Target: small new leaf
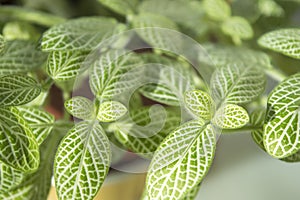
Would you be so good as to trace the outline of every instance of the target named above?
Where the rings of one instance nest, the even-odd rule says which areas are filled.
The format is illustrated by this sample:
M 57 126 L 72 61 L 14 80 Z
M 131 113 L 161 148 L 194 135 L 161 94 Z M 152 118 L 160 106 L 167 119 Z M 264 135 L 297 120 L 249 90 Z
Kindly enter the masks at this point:
M 88 119 L 93 119 L 95 116 L 95 110 L 93 102 L 85 97 L 77 96 L 78 97 L 74 97 L 64 103 L 64 105 L 66 109 L 70 114 L 79 119 L 90 120 Z
M 249 118 L 248 114 L 246 110 L 240 106 L 231 104 L 228 104 L 223 107 L 219 108 L 215 114 L 213 121 L 214 124 L 223 129 L 235 129 L 240 128 L 244 126 L 249 122 Z
M 272 92 L 269 96 L 268 105 L 264 129 L 264 133 L 263 137 L 266 150 L 271 156 L 278 158 L 284 158 L 289 156 L 299 151 L 300 149 L 300 73 L 299 73 L 290 77 L 278 85 Z
M 105 102 L 100 104 L 99 109 L 97 116 L 97 119 L 102 122 L 112 122 L 117 120 L 126 114 L 127 110 L 127 108 L 122 104 L 118 102 L 114 101 L 107 101 Z
M 210 95 L 205 92 L 199 90 L 195 90 L 193 91 L 189 91 L 185 93 L 185 103 L 186 103 L 188 108 L 190 109 L 192 113 L 201 118 L 207 120 L 211 119 L 212 116 L 214 112 L 214 105 L 213 101 L 210 96 Z
M 267 33 L 259 38 L 258 42 L 260 46 L 273 50 L 273 51 L 281 53 L 285 55 L 293 58 L 300 59 L 300 29 L 297 29 L 291 28 L 289 29 L 283 29 L 274 31 Z
M 56 189 L 59 199 L 64 200 L 83 200 L 81 199 L 92 200 L 95 196 L 100 188 L 108 172 L 111 158 L 109 141 L 103 129 L 97 122 L 94 121 L 90 122 L 84 121 L 75 125 L 75 127 L 71 129 L 61 142 L 58 148 L 55 159 L 54 173 Z
M 32 78 L 24 75 L 8 75 L 0 77 L 0 107 L 3 106 L 14 106 L 23 105 L 30 102 L 36 98 L 37 97 L 38 97 L 41 92 L 41 88 L 39 84 Z

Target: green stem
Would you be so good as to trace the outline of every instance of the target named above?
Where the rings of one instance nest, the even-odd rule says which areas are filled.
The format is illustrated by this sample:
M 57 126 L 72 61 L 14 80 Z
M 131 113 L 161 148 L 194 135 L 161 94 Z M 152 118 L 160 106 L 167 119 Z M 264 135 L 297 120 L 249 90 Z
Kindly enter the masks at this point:
M 271 68 L 273 69 L 268 69 L 266 70 L 266 74 L 275 80 L 279 82 L 281 82 L 287 78 L 287 76 L 281 71 L 275 68 Z
M 40 25 L 49 27 L 54 25 L 60 23 L 64 22 L 67 19 L 50 14 L 30 9 L 23 8 L 15 6 L 0 6 L 0 19 L 6 19 L 4 20 L 10 19 L 26 21 Z
M 48 77 L 47 79 L 43 81 L 42 86 L 42 88 L 46 91 L 48 91 L 51 87 L 53 85 L 54 81 L 52 78 Z
M 245 132 L 254 131 L 262 129 L 262 127 L 254 126 L 250 126 L 252 125 L 248 126 L 247 126 L 237 129 L 229 130 L 231 129 L 224 129 L 222 130 L 222 134 L 229 134 L 238 133 Z

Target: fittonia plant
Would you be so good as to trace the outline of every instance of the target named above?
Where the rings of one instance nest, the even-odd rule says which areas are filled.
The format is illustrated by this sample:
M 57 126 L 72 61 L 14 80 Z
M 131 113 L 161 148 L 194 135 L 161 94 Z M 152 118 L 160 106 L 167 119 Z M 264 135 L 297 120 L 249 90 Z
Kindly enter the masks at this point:
M 274 158 L 288 162 L 300 162 L 300 75 L 298 66 L 282 72 L 279 67 L 293 63 L 299 66 L 300 53 L 300 29 L 294 28 L 275 30 L 258 37 L 260 33 L 268 32 L 270 28 L 265 29 L 265 23 L 270 24 L 274 21 L 282 26 L 287 26 L 289 16 L 294 14 L 293 3 L 268 0 L 258 0 L 250 4 L 245 1 L 205 0 L 201 1 L 162 0 L 100 0 L 101 12 L 94 8 L 94 3 L 83 2 L 99 16 L 88 17 L 67 8 L 61 2 L 52 6 L 64 11 L 65 16 L 81 16 L 75 19 L 67 19 L 51 14 L 20 7 L 0 6 L 0 26 L 3 31 L 0 40 L 0 199 L 11 200 L 42 200 L 47 198 L 53 176 L 58 200 L 92 200 L 97 194 L 107 175 L 114 157 L 112 147 L 130 151 L 145 159 L 151 159 L 142 200 L 190 200 L 195 198 L 207 173 L 213 163 L 218 137 L 224 134 L 248 132 L 261 149 Z M 58 120 L 49 111 L 49 99 L 54 97 L 57 102 L 62 101 L 52 93 L 54 87 L 60 89 L 64 103 L 64 116 Z M 260 47 L 275 51 L 266 53 L 256 50 Z M 179 36 L 179 32 L 184 33 L 191 43 Z M 201 52 L 196 51 L 200 43 L 203 48 Z M 270 82 L 278 85 L 272 89 Z M 84 90 L 88 95 L 81 95 Z M 102 11 L 107 17 L 101 16 Z M 30 0 L 25 1 L 30 5 Z

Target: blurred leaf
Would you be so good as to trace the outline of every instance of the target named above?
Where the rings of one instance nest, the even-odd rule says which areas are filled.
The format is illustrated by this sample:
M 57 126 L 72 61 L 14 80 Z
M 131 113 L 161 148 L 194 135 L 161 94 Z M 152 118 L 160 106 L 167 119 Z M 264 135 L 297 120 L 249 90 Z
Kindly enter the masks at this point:
M 37 45 L 33 43 L 28 41 L 9 41 L 5 43 L 5 47 L 3 52 L 1 56 L 0 57 L 0 75 L 12 74 L 29 72 L 41 67 L 46 60 L 46 54 L 42 52 L 37 50 L 36 46 Z
M 300 105 L 300 72 L 288 78 L 284 81 L 279 84 L 272 92 L 269 96 L 268 103 L 266 118 L 264 128 L 264 132 L 263 136 L 265 149 L 270 155 L 276 158 L 284 158 L 294 154 L 300 150 L 300 113 L 299 109 Z
M 33 78 L 23 75 L 8 75 L 0 77 L 0 107 L 3 106 L 16 106 L 25 104 L 35 99 L 41 92 L 41 87 Z
M 34 171 L 38 168 L 40 159 L 39 156 L 39 148 L 35 138 L 31 130 L 25 120 L 21 116 L 21 114 L 16 108 L 13 107 L 9 108 L 0 108 L 0 134 L 1 132 L 0 158 L 2 162 L 18 170 L 25 172 L 30 172 Z
M 40 34 L 35 28 L 35 27 L 28 23 L 21 21 L 23 22 L 17 21 L 12 21 L 14 22 L 10 22 L 6 23 L 3 29 L 3 34 L 7 41 L 8 40 L 32 40 L 36 41 L 39 39 L 40 35 Z
M 109 168 L 111 158 L 109 141 L 104 131 L 98 122 L 92 121 L 88 122 L 84 121 L 75 125 L 62 140 L 58 148 L 55 159 L 54 175 L 57 194 L 59 199 L 86 200 L 92 200 L 95 196 L 103 183 Z
M 279 5 L 273 0 L 259 0 L 258 3 L 258 7 L 261 13 L 266 16 L 269 17 L 273 16 L 276 17 L 282 16 L 284 13 L 284 12 L 283 8 Z
M 101 122 L 112 122 L 117 120 L 126 114 L 127 110 L 127 108 L 122 104 L 116 101 L 107 101 L 100 104 L 99 109 L 97 116 L 97 119 Z
M 4 50 L 5 46 L 5 42 L 4 38 L 0 33 L 0 53 Z
M 139 0 L 97 0 L 101 3 L 117 13 L 122 14 L 120 15 L 125 15 L 134 14 L 136 9 L 139 2 Z
M 212 121 L 213 121 L 214 124 L 223 129 L 237 129 L 242 127 L 246 125 L 249 121 L 249 117 L 247 112 L 243 107 L 236 105 L 230 104 L 226 104 L 228 105 L 223 106 L 217 110 Z
M 80 72 L 84 70 L 84 62 L 89 52 L 73 51 L 55 51 L 50 53 L 48 57 L 48 61 L 46 70 L 49 76 L 53 79 L 57 81 L 64 81 L 72 79 L 76 77 Z
M 241 17 L 230 17 L 224 21 L 221 27 L 222 31 L 227 35 L 231 36 L 236 45 L 241 43 L 241 39 L 251 39 L 253 36 L 254 35 L 253 30 L 251 26 L 247 20 Z
M 231 15 L 231 9 L 228 3 L 224 0 L 204 0 L 203 3 L 204 10 L 205 10 L 207 15 L 212 19 L 218 21 L 223 21 L 230 17 Z
M 43 34 L 41 45 L 43 51 L 73 51 L 77 50 L 84 51 L 88 51 L 92 50 L 97 47 L 101 41 L 120 31 L 121 26 L 117 22 L 114 18 L 96 17 L 83 17 L 81 18 L 69 20 L 66 22 L 53 26 Z
M 292 29 L 283 29 L 272 31 L 268 33 L 265 34 L 259 38 L 258 42 L 260 46 L 267 48 L 293 58 L 300 59 L 300 29 L 294 29 L 290 28 Z
M 95 115 L 94 112 L 95 112 L 94 108 L 95 109 L 92 101 L 84 97 L 78 96 L 77 96 L 67 100 L 64 104 L 64 105 L 67 111 L 73 116 L 79 119 L 82 119 L 86 120 L 93 119 Z

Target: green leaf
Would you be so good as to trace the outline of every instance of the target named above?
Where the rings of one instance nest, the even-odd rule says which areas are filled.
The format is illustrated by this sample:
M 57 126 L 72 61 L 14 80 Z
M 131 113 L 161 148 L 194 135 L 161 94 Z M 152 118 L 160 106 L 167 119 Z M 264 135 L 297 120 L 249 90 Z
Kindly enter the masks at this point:
M 225 20 L 221 26 L 221 28 L 224 34 L 231 36 L 233 40 L 236 44 L 240 44 L 242 42 L 239 40 L 244 39 L 250 39 L 252 38 L 254 34 L 251 26 L 247 20 L 241 17 L 231 17 Z
M 185 93 L 185 102 L 192 113 L 196 115 L 196 116 L 207 120 L 211 119 L 214 112 L 214 103 L 209 94 L 200 90 L 195 90 L 193 91 L 189 91 Z
M 96 121 L 88 122 L 84 121 L 75 125 L 63 139 L 58 148 L 55 159 L 54 173 L 56 189 L 59 199 L 64 200 L 72 199 L 73 200 L 92 200 L 95 196 L 100 188 L 108 172 L 110 161 L 110 146 L 109 141 L 102 128 Z
M 205 10 L 207 15 L 212 19 L 217 21 L 221 21 L 225 20 L 231 16 L 231 9 L 228 3 L 224 0 L 204 0 L 203 3 L 204 10 Z
M 48 198 L 49 191 L 52 185 L 51 182 L 53 169 L 53 165 L 55 153 L 60 140 L 65 133 L 61 131 L 54 128 L 51 134 L 41 146 L 41 161 L 38 169 L 36 172 L 29 174 L 23 174 L 24 177 L 22 182 L 17 186 L 9 190 L 4 191 L 0 193 L 0 198 L 7 200 L 34 200 L 32 199 L 41 200 L 47 200 Z
M 0 34 L 0 54 L 4 49 L 5 45 L 5 41 L 3 36 Z
M 120 31 L 120 26 L 115 19 L 111 18 L 99 17 L 83 17 L 77 19 L 69 20 L 63 23 L 53 26 L 47 31 L 43 35 L 41 45 L 43 51 L 73 51 L 78 50 L 85 51 L 89 51 L 97 47 L 99 43 L 110 36 L 114 33 Z
M 265 75 L 263 71 L 257 67 L 253 66 L 241 65 L 244 67 L 238 67 L 235 65 L 228 65 L 228 66 L 217 69 L 213 75 L 211 79 L 211 91 L 213 99 L 217 103 L 221 102 L 225 102 L 229 104 L 245 104 L 253 101 L 264 91 L 265 87 Z
M 89 83 L 92 91 L 98 99 L 110 99 L 128 88 L 133 86 L 136 81 L 140 79 L 140 72 L 137 67 L 139 67 L 143 62 L 133 53 L 128 54 L 124 55 L 124 51 L 116 50 L 111 50 L 106 53 L 102 54 L 99 59 L 95 62 L 91 68 L 89 73 L 90 78 Z M 126 79 L 122 79 L 123 75 L 130 71 L 132 76 L 130 80 Z M 118 84 L 122 84 L 122 88 L 118 88 Z
M 299 151 L 300 149 L 300 83 L 300 73 L 299 73 L 290 77 L 278 85 L 272 92 L 269 96 L 267 112 L 264 129 L 264 145 L 268 153 L 272 156 L 278 158 L 284 158 L 289 156 Z
M 259 10 L 264 16 L 271 17 L 271 16 L 278 17 L 283 15 L 284 13 L 284 9 L 273 0 L 259 0 L 258 2 L 258 6 Z
M 207 45 L 203 45 L 204 49 L 208 52 L 209 58 L 205 55 L 201 57 L 200 56 L 200 61 L 206 63 L 204 64 L 212 65 L 211 61 L 213 61 L 213 64 L 217 66 L 218 67 L 222 67 L 230 64 L 231 65 L 238 65 L 236 66 L 244 65 L 248 65 L 255 66 L 262 69 L 268 69 L 272 68 L 271 60 L 269 56 L 266 54 L 260 51 L 250 49 L 243 47 L 229 46 L 221 45 L 209 44 L 205 44 Z
M 20 113 L 31 129 L 34 136 L 35 136 L 36 140 L 39 145 L 43 143 L 43 142 L 48 136 L 52 130 L 55 120 L 54 116 L 47 112 L 42 110 L 35 107 L 27 107 L 23 106 L 25 107 L 18 107 L 16 108 Z
M 27 103 L 35 99 L 41 92 L 41 88 L 39 84 L 32 78 L 24 75 L 8 75 L 0 77 L 0 107 L 3 106 L 13 106 L 22 105 Z
M 181 200 L 195 200 L 196 197 L 199 191 L 201 184 L 199 184 L 186 194 L 186 196 Z
M 240 128 L 244 126 L 249 122 L 249 118 L 248 114 L 246 110 L 240 106 L 231 104 L 226 104 L 228 105 L 223 106 L 217 110 L 213 119 L 213 123 L 219 127 L 223 129 L 235 129 Z
M 151 118 L 148 113 L 150 108 L 141 108 L 130 111 L 130 117 L 125 117 L 120 120 L 116 123 L 110 126 L 115 128 L 114 132 L 117 139 L 121 143 L 130 150 L 142 156 L 147 158 L 151 158 L 156 149 L 166 136 L 178 126 L 180 125 L 181 119 L 177 112 L 171 110 L 167 110 L 167 116 L 166 120 L 163 125 L 163 120 L 164 110 L 154 109 L 153 108 Z M 160 127 L 162 123 L 162 127 L 154 135 L 149 131 Z
M 263 127 L 266 113 L 265 108 L 261 108 L 253 111 L 250 116 L 250 122 L 251 126 L 256 127 L 262 127 L 252 131 L 251 133 L 253 140 L 257 143 L 259 147 L 265 151 L 265 149 L 263 141 Z
M 65 102 L 64 105 L 66 109 L 70 114 L 79 119 L 83 119 L 87 120 L 92 119 L 95 117 L 95 110 L 94 105 L 92 101 L 84 97 L 78 96 L 76 96 Z
M 127 110 L 127 108 L 122 104 L 116 101 L 107 101 L 100 104 L 99 109 L 97 116 L 97 119 L 102 122 L 112 122 L 117 120 L 126 114 Z
M 2 192 L 3 191 L 7 191 L 20 184 L 24 178 L 25 177 L 23 172 L 16 170 L 8 165 L 5 164 L 0 162 L 0 195 Z M 0 196 L 1 198 L 1 195 Z
M 36 44 L 28 41 L 9 41 L 5 43 L 5 47 L 0 57 L 0 75 L 14 74 L 19 73 L 23 73 L 27 72 L 32 71 L 42 66 L 43 64 L 46 60 L 47 55 L 36 48 Z
M 2 31 L 4 36 L 6 40 L 29 40 L 36 41 L 40 38 L 40 34 L 34 26 L 29 23 L 22 21 L 13 21 L 6 23 Z
M 299 151 L 294 154 L 292 154 L 292 155 L 285 158 L 283 158 L 280 160 L 291 163 L 300 162 L 300 151 Z
M 46 70 L 49 76 L 53 79 L 57 81 L 64 81 L 75 78 L 82 70 L 83 72 L 84 62 L 89 52 L 73 51 L 54 51 L 49 54 L 47 66 Z
M 16 108 L 12 107 L 10 108 L 0 108 L 0 150 L 0 158 L 2 162 L 18 170 L 25 172 L 30 172 L 34 171 L 38 168 L 39 164 L 39 148 L 34 136 L 31 130 L 28 126 L 24 119 L 21 116 L 21 114 Z
M 137 6 L 139 2 L 139 0 L 97 0 L 101 3 L 117 13 L 122 14 L 120 15 L 125 15 L 134 14 Z
M 174 30 L 179 30 L 176 24 L 171 20 L 163 16 L 155 14 L 149 13 L 140 13 L 140 14 L 136 16 L 132 16 L 130 20 L 131 26 L 136 29 L 138 29 L 136 31 L 141 38 L 151 46 L 154 48 L 161 49 L 166 49 L 172 52 L 177 52 L 180 47 L 181 43 L 180 38 L 176 38 L 176 34 L 171 31 L 170 30 Z M 171 29 L 167 30 L 165 29 Z
M 183 198 L 188 192 L 198 185 L 207 173 L 209 169 L 213 159 L 215 151 L 215 137 L 211 124 L 207 125 L 201 120 L 194 120 L 186 123 L 179 127 L 168 136 L 161 144 L 157 150 L 152 160 L 147 177 L 147 188 L 149 199 L 176 200 Z
M 139 90 L 142 95 L 154 101 L 168 105 L 173 106 L 179 106 L 182 99 L 183 101 L 183 93 L 195 85 L 194 81 L 194 77 L 198 76 L 192 68 L 191 70 L 191 66 L 184 62 L 177 60 L 172 60 L 167 58 L 160 55 L 153 54 L 147 53 L 142 55 L 144 62 L 148 64 L 145 75 L 147 75 L 151 78 L 156 77 L 159 81 L 155 80 L 159 83 L 151 83 L 144 86 Z
M 273 50 L 273 51 L 281 53 L 285 55 L 293 58 L 300 59 L 300 29 L 297 29 L 291 28 L 289 29 L 282 29 L 273 31 L 265 34 L 259 38 L 258 42 L 260 46 Z

